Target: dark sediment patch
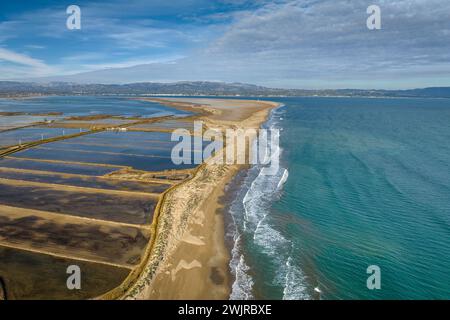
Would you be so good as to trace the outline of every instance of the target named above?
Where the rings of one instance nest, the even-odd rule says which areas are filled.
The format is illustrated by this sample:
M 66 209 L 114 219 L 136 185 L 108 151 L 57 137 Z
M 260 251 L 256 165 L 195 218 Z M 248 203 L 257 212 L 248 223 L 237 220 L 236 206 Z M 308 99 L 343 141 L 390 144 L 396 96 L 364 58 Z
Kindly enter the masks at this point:
M 212 267 L 210 271 L 210 278 L 213 283 L 217 285 L 221 285 L 224 283 L 225 279 L 225 277 L 217 267 Z
M 140 262 L 141 256 L 150 239 L 150 230 L 118 225 L 97 224 L 68 216 L 51 215 L 47 217 L 31 214 L 26 211 L 23 215 L 21 209 L 15 207 L 13 212 L 0 207 L 0 243 L 31 250 L 44 251 L 48 253 L 98 261 L 132 267 Z
M 0 276 L 3 280 L 6 288 L 9 300 L 28 299 L 87 299 L 96 297 L 120 285 L 129 273 L 128 269 L 121 268 L 69 259 L 65 259 L 42 254 L 7 248 L 0 246 Z M 66 273 L 67 269 L 71 265 L 76 265 L 80 267 L 81 271 L 81 290 L 68 290 L 66 283 L 67 279 L 70 275 Z
M 0 182 L 0 204 L 16 207 L 61 213 L 90 218 L 134 224 L 146 224 L 151 223 L 153 214 L 157 203 L 157 198 L 149 196 L 135 195 L 131 193 L 127 195 L 110 194 L 69 190 L 63 186 L 59 189 L 43 186 L 17 184 L 12 184 L 8 182 Z
M 6 286 L 4 281 L 2 277 L 0 277 L 0 300 L 7 300 L 8 298 L 7 292 L 6 290 Z

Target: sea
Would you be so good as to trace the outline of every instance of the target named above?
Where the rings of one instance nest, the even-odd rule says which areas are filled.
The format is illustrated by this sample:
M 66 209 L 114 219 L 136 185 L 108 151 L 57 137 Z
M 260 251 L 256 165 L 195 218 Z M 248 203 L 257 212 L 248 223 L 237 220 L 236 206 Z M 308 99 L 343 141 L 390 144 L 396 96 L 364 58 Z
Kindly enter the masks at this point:
M 298 98 L 272 98 L 268 100 L 280 102 L 281 106 L 273 111 L 264 127 L 280 129 L 280 146 L 279 150 L 281 166 L 274 175 L 263 175 L 265 165 L 255 165 L 238 175 L 228 188 L 229 201 L 224 213 L 228 217 L 227 238 L 231 253 L 230 269 L 233 276 L 231 299 L 430 299 L 450 299 L 450 99 L 330 98 L 304 97 Z M 369 285 L 375 279 L 380 286 L 374 287 Z M 379 270 L 373 274 L 373 266 Z

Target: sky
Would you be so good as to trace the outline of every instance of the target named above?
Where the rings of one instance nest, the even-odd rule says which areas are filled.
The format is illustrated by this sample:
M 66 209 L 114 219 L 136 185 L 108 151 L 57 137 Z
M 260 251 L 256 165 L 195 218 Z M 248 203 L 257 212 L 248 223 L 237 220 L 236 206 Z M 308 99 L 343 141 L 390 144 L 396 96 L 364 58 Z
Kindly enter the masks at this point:
M 64 1 L 15 0 L 0 2 L 0 80 L 53 81 L 69 81 L 89 83 L 106 83 L 200 81 L 242 82 L 280 88 L 326 89 L 331 88 L 398 89 L 437 86 L 450 86 L 450 0 L 280 0 L 276 1 L 256 0 L 192 0 Z M 70 5 L 78 5 L 81 10 L 81 30 L 69 30 L 66 26 L 67 15 L 66 8 Z M 378 5 L 381 10 L 381 30 L 368 30 L 366 21 L 369 16 L 366 9 L 371 5 Z

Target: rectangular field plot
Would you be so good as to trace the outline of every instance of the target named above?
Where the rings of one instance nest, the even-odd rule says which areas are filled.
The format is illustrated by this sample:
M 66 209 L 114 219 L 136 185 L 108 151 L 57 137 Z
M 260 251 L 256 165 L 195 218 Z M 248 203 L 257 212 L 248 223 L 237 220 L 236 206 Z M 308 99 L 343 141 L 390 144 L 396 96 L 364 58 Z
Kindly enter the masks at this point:
M 13 180 L 0 179 L 0 204 L 22 208 L 40 210 L 96 219 L 134 224 L 147 224 L 151 222 L 158 199 L 148 194 L 119 191 L 112 191 L 82 188 L 58 185 L 51 185 Z
M 8 131 L 0 132 L 0 147 L 12 146 L 35 141 L 39 141 L 43 139 L 47 139 L 65 135 L 68 135 L 81 132 L 77 129 L 66 129 L 43 127 L 30 127 L 26 128 L 18 129 Z
M 114 118 L 104 118 L 106 119 L 84 120 L 65 120 L 56 122 L 51 124 L 50 126 L 56 128 L 109 128 L 116 127 L 121 125 L 130 124 L 137 121 L 137 120 L 118 119 Z
M 164 121 L 152 123 L 146 123 L 134 125 L 129 127 L 130 130 L 142 131 L 165 130 L 171 131 L 177 129 L 184 129 L 192 131 L 194 129 L 194 125 L 193 121 L 181 120 L 166 120 Z
M 110 155 L 126 155 L 145 156 L 166 157 L 170 158 L 172 147 L 171 145 L 159 145 L 151 146 L 151 145 L 139 147 L 122 145 L 95 145 L 73 144 L 68 144 L 61 142 L 56 142 L 47 144 L 36 147 L 33 149 L 43 150 L 50 151 L 48 152 L 56 151 L 88 153 L 94 153 Z
M 139 192 L 156 193 L 158 194 L 163 192 L 171 186 L 170 184 L 141 182 L 133 181 L 128 181 L 79 175 L 54 173 L 50 172 L 28 170 L 5 168 L 0 168 L 0 178 L 45 183 L 92 188 L 113 190 L 132 191 Z
M 142 254 L 150 239 L 150 230 L 108 222 L 93 222 L 87 219 L 64 215 L 0 205 L 0 245 L 49 254 L 53 255 L 85 260 L 127 268 L 132 268 L 140 263 Z
M 64 258 L 9 248 L 0 245 L 0 275 L 5 285 L 6 295 L 8 300 L 29 299 L 83 299 L 94 298 L 109 291 L 120 285 L 128 275 L 131 270 L 128 269 Z M 69 265 L 76 265 L 80 267 L 82 274 L 82 286 L 80 290 L 68 290 L 66 284 L 68 275 L 66 271 Z
M 68 140 L 62 141 L 77 144 L 85 144 L 111 146 L 128 146 L 134 148 L 144 147 L 148 148 L 162 146 L 172 146 L 178 143 L 179 141 L 171 141 L 172 133 L 168 132 L 157 132 L 159 131 L 151 132 L 129 131 L 124 132 L 110 131 L 105 131 L 87 135 L 85 135 Z
M 47 171 L 51 171 L 61 173 L 75 174 L 95 176 L 99 176 L 107 174 L 117 170 L 121 169 L 121 167 L 94 165 L 85 165 L 68 163 L 58 162 L 48 162 L 36 160 L 19 159 L 12 157 L 7 157 L 3 158 L 0 158 L 0 167 L 7 168 L 23 169 L 28 170 Z
M 171 143 L 171 134 L 166 132 L 129 132 L 105 131 L 90 135 L 82 136 L 72 140 L 71 141 L 79 143 L 88 142 L 107 145 L 115 144 L 124 145 L 130 144 L 135 145 L 140 145 L 144 146 L 150 143 L 154 142 Z
M 158 171 L 174 169 L 185 169 L 194 168 L 196 164 L 185 164 L 179 165 L 173 163 L 171 155 L 174 147 L 179 141 L 170 141 L 170 134 L 159 132 L 124 132 L 120 133 L 110 132 L 103 132 L 99 133 L 78 137 L 72 139 L 45 144 L 23 151 L 13 154 L 17 158 L 24 158 L 40 160 L 52 160 L 92 164 L 105 164 L 129 167 L 139 170 L 152 171 Z M 193 161 L 195 152 L 196 154 L 203 152 L 199 149 L 190 151 L 191 154 L 189 158 Z M 193 150 L 194 146 L 192 142 L 189 147 Z M 203 147 L 208 144 L 204 142 Z
M 138 170 L 153 171 L 158 171 L 174 169 L 186 169 L 193 168 L 197 165 L 175 165 L 172 161 L 169 154 L 165 155 L 161 155 L 161 150 L 159 155 L 140 155 L 116 154 L 112 154 L 96 152 L 82 152 L 78 150 L 74 151 L 64 150 L 47 150 L 36 148 L 13 154 L 18 158 L 30 158 L 38 160 L 54 160 L 74 162 L 80 162 L 92 164 L 103 164 L 105 163 L 120 166 L 128 166 Z

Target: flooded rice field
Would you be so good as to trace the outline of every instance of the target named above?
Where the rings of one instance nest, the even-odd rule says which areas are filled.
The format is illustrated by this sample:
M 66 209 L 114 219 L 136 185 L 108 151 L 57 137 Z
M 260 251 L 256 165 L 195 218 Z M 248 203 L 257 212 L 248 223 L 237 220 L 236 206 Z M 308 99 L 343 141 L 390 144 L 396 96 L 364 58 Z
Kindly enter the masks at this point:
M 137 170 L 154 171 L 158 171 L 176 169 L 187 169 L 194 168 L 196 164 L 176 165 L 171 161 L 171 149 L 159 149 L 149 150 L 147 154 L 133 154 L 117 152 L 97 151 L 91 151 L 79 149 L 53 149 L 51 147 L 39 147 L 26 150 L 15 154 L 15 157 L 42 160 L 54 160 L 74 162 L 78 162 L 88 164 L 102 164 L 105 162 L 112 165 L 121 166 L 129 166 Z
M 90 188 L 114 190 L 131 191 L 159 194 L 163 192 L 171 186 L 171 184 L 142 182 L 137 181 L 115 180 L 106 178 L 80 175 L 28 170 L 5 168 L 0 168 L 0 178 L 36 182 L 73 186 Z
M 9 146 L 18 145 L 25 143 L 63 136 L 81 132 L 79 129 L 69 129 L 51 128 L 44 126 L 39 126 L 37 127 L 30 127 L 0 132 L 0 148 Z
M 121 167 L 116 166 L 102 165 L 89 165 L 83 164 L 71 163 L 60 161 L 44 161 L 25 159 L 21 159 L 13 157 L 4 157 L 0 159 L 0 167 L 6 168 L 23 169 L 27 170 L 48 171 L 52 172 L 73 174 L 97 176 L 101 176 L 112 172 L 120 169 Z
M 170 129 L 189 128 L 192 122 L 181 118 L 193 115 L 154 103 L 115 97 L 47 97 L 43 98 L 20 100 L 0 99 L 0 280 L 4 285 L 7 299 L 84 299 L 97 297 L 121 285 L 130 273 L 145 262 L 145 252 L 151 243 L 155 211 L 165 191 L 189 177 L 194 165 L 175 165 L 171 159 L 171 152 L 177 141 L 171 141 Z M 82 290 L 69 290 L 66 285 L 67 268 L 72 265 L 80 267 L 82 278 Z M 192 154 L 203 150 L 189 150 Z M 167 116 L 177 117 L 167 121 Z M 116 131 L 109 131 L 110 125 Z
M 129 167 L 139 170 L 152 171 L 158 171 L 176 169 L 187 169 L 194 168 L 196 164 L 174 164 L 171 159 L 172 149 L 179 141 L 171 141 L 171 134 L 158 132 L 101 132 L 93 134 L 87 135 L 74 138 L 67 141 L 55 142 L 50 143 L 31 148 L 14 154 L 14 157 L 19 158 L 42 160 L 52 160 L 92 164 L 105 164 Z M 203 150 L 192 150 L 192 155 L 195 153 L 201 153 Z
M 194 122 L 192 121 L 188 121 L 181 119 L 179 120 L 167 120 L 155 123 L 143 123 L 135 125 L 130 127 L 131 130 L 151 131 L 166 130 L 171 131 L 177 129 L 185 129 L 191 131 L 194 129 Z

